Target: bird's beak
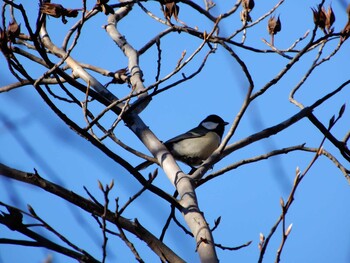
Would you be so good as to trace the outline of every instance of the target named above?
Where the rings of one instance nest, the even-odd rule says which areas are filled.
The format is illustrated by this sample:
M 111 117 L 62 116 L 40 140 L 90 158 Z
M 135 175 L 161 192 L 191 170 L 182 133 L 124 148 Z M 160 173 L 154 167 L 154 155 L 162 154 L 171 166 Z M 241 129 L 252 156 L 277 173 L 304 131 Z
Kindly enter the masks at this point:
M 228 125 L 230 123 L 228 122 L 224 122 L 224 126 Z

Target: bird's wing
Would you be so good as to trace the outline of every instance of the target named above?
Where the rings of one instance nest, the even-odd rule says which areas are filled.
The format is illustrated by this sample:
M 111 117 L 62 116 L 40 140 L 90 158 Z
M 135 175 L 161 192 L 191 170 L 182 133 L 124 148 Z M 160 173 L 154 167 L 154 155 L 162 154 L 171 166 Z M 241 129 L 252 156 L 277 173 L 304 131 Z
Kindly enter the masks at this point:
M 198 127 L 197 127 L 193 129 L 188 131 L 188 132 L 181 134 L 165 142 L 165 144 L 169 144 L 177 142 L 187 138 L 196 138 L 204 136 L 203 132 L 199 132 L 198 129 Z

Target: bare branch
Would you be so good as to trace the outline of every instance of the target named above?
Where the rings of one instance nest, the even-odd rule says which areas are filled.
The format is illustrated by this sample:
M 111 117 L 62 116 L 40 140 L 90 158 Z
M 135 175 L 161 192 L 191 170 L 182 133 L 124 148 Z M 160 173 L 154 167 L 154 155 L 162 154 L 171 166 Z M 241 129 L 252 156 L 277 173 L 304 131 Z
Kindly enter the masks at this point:
M 88 212 L 99 216 L 103 216 L 103 207 L 97 205 L 89 200 L 82 197 L 60 186 L 42 178 L 38 174 L 28 173 L 13 169 L 2 164 L 0 164 L 0 174 L 7 177 L 30 184 L 34 185 L 43 189 L 44 190 L 62 198 Z M 169 259 L 178 260 L 180 263 L 182 260 L 164 244 L 155 237 L 138 223 L 134 223 L 127 219 L 120 216 L 116 217 L 112 212 L 108 211 L 105 219 L 112 223 L 117 224 L 147 243 L 151 248 L 159 257 L 164 258 L 164 256 Z

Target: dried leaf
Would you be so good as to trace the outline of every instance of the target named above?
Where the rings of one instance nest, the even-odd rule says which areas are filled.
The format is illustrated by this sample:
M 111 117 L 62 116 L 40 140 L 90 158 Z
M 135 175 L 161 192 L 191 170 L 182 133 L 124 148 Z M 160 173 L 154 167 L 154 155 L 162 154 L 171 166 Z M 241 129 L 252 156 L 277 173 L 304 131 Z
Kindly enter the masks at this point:
M 336 20 L 335 15 L 331 6 L 329 6 L 329 7 L 326 14 L 326 25 L 325 25 L 328 32 L 329 33 L 333 32 L 333 30 L 332 26 L 335 21 Z
M 341 33 L 341 40 L 344 41 L 350 36 L 350 21 L 348 21 L 344 28 L 340 33 Z
M 66 13 L 65 16 L 70 17 L 77 17 L 79 13 L 80 9 L 66 9 Z
M 11 56 L 11 52 L 8 46 L 8 42 L 9 40 L 6 32 L 0 26 L 0 50 L 6 58 Z
M 102 5 L 101 6 L 102 10 L 105 15 L 112 14 L 114 14 L 114 9 L 110 6 L 106 4 Z
M 6 34 L 4 30 L 2 30 L 1 26 L 0 28 L 0 41 L 2 41 L 6 39 Z
M 43 3 L 40 7 L 40 9 L 41 13 L 46 14 L 53 17 L 57 18 L 62 17 L 62 21 L 63 23 L 67 23 L 67 20 L 64 18 L 67 17 L 75 17 L 78 15 L 78 11 L 82 9 L 67 9 L 63 7 L 63 6 L 59 4 L 49 3 Z
M 240 17 L 241 21 L 245 24 L 247 22 L 252 22 L 252 19 L 248 11 L 244 9 L 244 11 L 243 9 L 240 13 Z
M 110 2 L 108 1 L 110 0 L 97 0 L 96 4 L 94 8 L 95 9 L 99 10 L 97 11 L 102 11 L 103 13 L 107 15 L 110 14 L 114 14 L 114 9 L 106 3 Z
M 16 40 L 14 39 L 17 38 L 19 36 L 20 32 L 20 25 L 15 21 L 17 20 L 14 20 L 10 22 L 7 29 L 7 33 L 9 38 L 12 42 Z
M 40 12 L 44 14 L 46 14 L 53 17 L 58 18 L 65 14 L 65 9 L 62 5 L 58 4 L 50 3 L 43 3 L 40 7 Z
M 164 6 L 162 6 L 163 10 L 164 16 L 168 21 L 170 21 L 172 16 L 174 16 L 175 20 L 178 21 L 179 7 L 175 2 L 176 1 L 168 1 L 170 2 L 165 2 Z
M 326 12 L 323 6 L 322 8 L 316 7 L 318 8 L 311 8 L 313 13 L 313 18 L 315 25 L 319 27 L 323 31 L 326 33 L 325 29 L 326 23 Z
M 281 31 L 281 23 L 279 15 L 277 19 L 273 16 L 269 18 L 268 23 L 268 31 L 270 35 L 274 35 L 278 33 L 277 32 Z
M 0 50 L 4 51 L 3 50 L 6 46 L 7 48 L 7 41 L 8 41 L 6 32 L 4 31 L 6 30 L 2 30 L 1 26 L 0 29 Z
M 248 11 L 248 13 L 254 8 L 255 4 L 254 0 L 242 0 L 242 6 L 244 10 Z
M 97 0 L 97 3 L 98 5 L 102 4 L 106 4 L 110 1 L 108 0 Z
M 178 3 L 178 0 L 159 0 L 159 3 L 162 5 L 164 5 L 168 3 Z
M 130 76 L 127 68 L 123 68 L 118 70 L 113 74 L 113 78 L 112 83 L 121 84 L 123 84 L 129 82 L 130 78 Z
M 243 9 L 240 13 L 240 18 L 243 23 L 244 24 L 248 22 L 252 22 L 252 17 L 251 19 L 250 13 L 254 7 L 255 5 L 255 4 L 254 0 L 242 0 L 242 5 Z

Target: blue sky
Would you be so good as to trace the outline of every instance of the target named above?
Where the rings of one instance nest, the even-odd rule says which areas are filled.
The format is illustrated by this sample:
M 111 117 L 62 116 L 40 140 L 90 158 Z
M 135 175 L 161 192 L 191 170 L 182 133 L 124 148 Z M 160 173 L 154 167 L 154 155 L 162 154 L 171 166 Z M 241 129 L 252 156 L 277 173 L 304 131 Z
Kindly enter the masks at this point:
M 31 86 L 0 94 L 0 162 L 20 170 L 31 172 L 35 168 L 44 177 L 86 197 L 83 185 L 98 199 L 103 200 L 97 181 L 107 184 L 114 178 L 115 184 L 110 199 L 118 197 L 121 205 L 142 187 L 127 172 L 70 129 L 50 111 Z M 228 246 L 238 246 L 252 240 L 252 244 L 246 248 L 232 252 L 217 250 L 221 262 L 256 262 L 259 254 L 258 245 L 260 233 L 267 235 L 280 214 L 280 197 L 287 199 L 295 174 L 296 166 L 303 172 L 313 157 L 311 153 L 294 152 L 233 170 L 197 189 L 199 204 L 209 224 L 213 225 L 216 218 L 221 216 L 221 223 L 214 233 L 215 242 Z M 286 220 L 287 225 L 294 223 L 282 255 L 282 262 L 350 262 L 350 231 L 349 186 L 341 172 L 326 157 L 320 157 L 307 175 L 295 194 L 295 201 L 288 213 Z M 231 124 L 241 105 L 247 84 L 238 64 L 220 47 L 215 54 L 209 57 L 207 65 L 197 77 L 155 97 L 141 116 L 145 122 L 161 140 L 166 140 L 197 125 L 203 118 L 212 113 L 218 114 Z M 89 214 L 72 211 L 65 201 L 33 187 L 0 177 L 0 201 L 18 206 L 24 210 L 29 203 L 40 216 L 76 244 L 92 253 L 96 258 L 101 259 L 102 235 L 95 222 Z M 317 50 L 307 55 L 277 84 L 251 105 L 230 143 L 235 142 L 265 128 L 276 124 L 296 113 L 299 109 L 288 101 L 289 92 L 300 80 L 316 55 Z M 102 28 L 106 23 L 106 16 L 101 15 L 87 22 L 77 47 L 72 56 L 80 62 L 95 64 L 110 71 L 126 67 L 126 60 Z M 214 167 L 214 171 L 232 163 L 277 149 L 303 143 L 310 147 L 318 147 L 323 135 L 305 119 L 279 134 L 232 153 Z M 331 61 L 316 69 L 296 97 L 305 105 L 310 105 L 321 96 L 333 90 L 349 78 L 349 43 L 345 43 L 341 50 Z M 313 29 L 312 14 L 310 8 L 316 6 L 319 1 L 309 1 L 296 4 L 292 1 L 286 1 L 277 12 L 281 16 L 282 31 L 275 36 L 275 45 L 281 49 L 287 48 L 307 31 Z M 123 215 L 131 219 L 136 218 L 155 235 L 159 236 L 169 212 L 169 205 L 146 192 Z M 152 37 L 165 28 L 142 12 L 138 6 L 134 6 L 129 16 L 121 22 L 118 28 L 135 48 L 139 49 Z M 260 54 L 233 48 L 246 63 L 253 77 L 257 91 L 283 68 L 288 61 L 275 54 Z M 161 40 L 163 57 L 161 77 L 172 71 L 184 50 L 190 55 L 201 42 L 184 34 L 174 33 Z M 193 239 L 187 236 L 172 223 L 164 242 L 188 262 L 198 262 Z M 44 249 L 0 245 L 0 262 L 41 262 L 50 252 Z M 343 103 L 349 104 L 350 90 L 346 89 L 317 109 L 314 114 L 326 125 L 331 116 L 337 113 Z M 134 262 L 134 257 L 117 237 L 110 237 L 108 262 Z M 139 59 L 146 86 L 153 84 L 156 70 L 155 47 Z M 211 30 L 212 24 L 190 10 L 186 5 L 180 4 L 180 19 L 191 27 L 198 26 L 199 30 Z M 260 39 L 269 39 L 265 21 L 248 31 L 246 45 L 264 49 L 269 49 Z M 60 46 L 66 33 L 76 20 L 72 19 L 63 27 L 59 19 L 50 18 L 47 25 L 52 38 Z M 117 137 L 139 150 L 148 153 L 135 136 L 121 123 L 116 130 Z M 331 1 L 336 15 L 335 32 L 339 32 L 346 23 L 346 12 L 339 1 Z M 349 129 L 350 114 L 347 109 L 343 118 L 334 128 L 333 133 L 340 140 Z M 278 229 L 265 256 L 265 262 L 273 262 L 281 239 L 281 229 Z M 146 262 L 153 262 L 158 260 L 142 242 L 128 235 Z M 238 14 L 225 20 L 221 28 L 222 35 L 228 34 L 240 26 Z M 61 107 L 72 118 L 84 126 L 82 110 L 60 103 Z M 0 61 L 0 87 L 14 81 L 1 56 Z M 174 193 L 174 188 L 161 171 L 154 183 L 168 193 Z M 135 165 L 142 161 L 125 152 L 110 141 L 105 141 L 109 147 Z M 255 19 L 271 9 L 275 2 L 266 4 L 256 2 L 256 6 L 251 15 Z M 202 52 L 182 73 L 189 75 L 197 68 L 206 52 Z M 120 98 L 130 91 L 126 86 L 114 85 L 109 88 Z M 348 164 L 330 143 L 326 141 L 324 148 L 331 152 L 349 169 Z M 0 225 L 0 237 L 25 238 Z M 161 17 L 159 3 L 147 2 L 145 6 Z M 233 4 L 217 2 L 213 14 L 226 10 Z M 30 68 L 30 73 L 35 77 L 41 76 L 44 71 L 24 61 Z M 54 262 L 74 262 L 66 257 L 53 254 Z M 104 125 L 111 125 L 116 117 L 109 113 L 103 120 Z M 339 43 L 334 39 L 324 51 L 324 57 Z M 35 15 L 37 4 L 26 4 L 29 15 Z M 108 78 L 100 78 L 101 83 L 106 83 Z M 77 1 L 72 7 L 78 7 L 82 3 Z M 203 6 L 203 0 L 195 2 Z M 87 6 L 94 6 L 91 0 Z M 181 74 L 172 80 L 180 79 Z M 178 213 L 177 218 L 184 222 Z M 303 42 L 296 48 L 302 48 Z M 16 126 L 10 128 L 9 123 Z

